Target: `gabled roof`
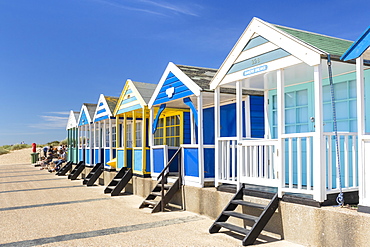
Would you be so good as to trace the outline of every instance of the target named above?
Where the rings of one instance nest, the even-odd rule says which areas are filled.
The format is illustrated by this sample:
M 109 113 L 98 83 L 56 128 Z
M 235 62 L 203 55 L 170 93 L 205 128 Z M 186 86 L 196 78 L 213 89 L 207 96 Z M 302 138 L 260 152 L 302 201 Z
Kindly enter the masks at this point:
M 149 100 L 154 91 L 156 84 L 139 82 L 135 82 L 129 79 L 128 79 L 125 84 L 120 96 L 118 100 L 115 108 L 112 114 L 115 116 L 119 114 L 139 109 L 143 108 L 148 105 Z
M 78 120 L 78 126 L 86 125 L 87 124 L 92 123 L 93 118 L 96 108 L 97 104 L 85 103 L 84 102 L 81 108 L 80 113 Z
M 93 121 L 94 122 L 95 122 L 110 118 L 113 114 L 114 109 L 117 103 L 118 99 L 117 97 L 106 96 L 102 94 L 100 94 L 96 109 L 94 114 Z
M 322 57 L 326 57 L 328 54 L 340 56 L 342 51 L 346 49 L 350 46 L 351 42 L 345 40 L 295 29 L 271 24 L 257 18 L 253 18 L 221 66 L 211 83 L 210 88 L 214 89 L 219 85 L 249 78 L 256 75 L 302 63 L 312 66 L 320 64 Z
M 149 102 L 149 109 L 154 105 L 156 105 L 190 96 L 192 95 L 199 96 L 201 91 L 209 90 L 209 84 L 211 80 L 217 71 L 216 69 L 205 68 L 199 67 L 180 65 L 176 65 L 171 62 L 169 62 Z
M 310 32 L 296 29 L 277 25 L 273 25 L 285 32 L 299 39 L 304 42 L 325 52 L 332 55 L 340 56 L 350 47 L 353 42 L 346 40 L 315 33 Z
M 195 83 L 203 90 L 210 90 L 209 84 L 212 79 L 216 73 L 217 69 L 206 68 L 200 67 L 181 65 L 175 65 L 185 74 Z
M 71 109 L 69 116 L 66 128 L 67 130 L 73 128 L 77 127 L 78 126 L 77 122 L 80 114 L 80 112 L 72 111 Z
M 340 59 L 345 61 L 358 58 L 359 57 L 363 55 L 364 55 L 364 59 L 369 60 L 370 60 L 370 51 L 368 51 L 368 50 L 370 46 L 370 25 L 357 40 L 347 49 L 341 57 Z

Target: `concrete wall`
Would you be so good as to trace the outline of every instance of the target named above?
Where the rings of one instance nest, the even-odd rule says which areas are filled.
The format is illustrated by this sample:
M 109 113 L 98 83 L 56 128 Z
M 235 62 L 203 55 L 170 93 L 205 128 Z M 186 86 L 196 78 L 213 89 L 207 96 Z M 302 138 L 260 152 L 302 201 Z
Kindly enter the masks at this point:
M 318 208 L 285 202 L 281 201 L 279 207 L 265 229 L 267 233 L 270 233 L 288 241 L 308 246 L 369 246 L 370 240 L 370 214 L 361 213 L 347 208 L 331 207 L 326 207 Z M 184 186 L 181 191 L 177 192 L 171 203 L 180 207 L 185 210 L 207 216 L 213 219 L 217 218 L 233 196 L 233 194 L 229 193 L 216 191 L 216 188 L 200 188 L 188 186 Z M 145 197 L 149 194 L 157 182 L 149 178 L 143 178 L 134 176 L 126 188 L 126 192 Z M 257 203 L 267 204 L 269 200 L 247 196 L 245 196 L 244 200 Z M 247 207 L 239 207 L 239 212 L 243 211 L 253 214 L 257 214 L 258 210 Z M 245 226 L 249 223 L 239 219 L 233 219 L 232 222 L 241 226 Z

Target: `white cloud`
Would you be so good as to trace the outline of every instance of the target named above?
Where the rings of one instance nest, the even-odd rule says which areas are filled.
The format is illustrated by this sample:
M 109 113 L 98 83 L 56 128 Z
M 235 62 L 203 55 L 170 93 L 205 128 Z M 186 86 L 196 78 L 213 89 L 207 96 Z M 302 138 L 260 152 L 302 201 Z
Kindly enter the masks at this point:
M 195 13 L 193 9 L 191 9 L 187 6 L 181 5 L 183 6 L 178 6 L 171 4 L 166 3 L 158 1 L 146 0 L 139 0 L 142 2 L 152 5 L 175 12 L 187 15 L 196 16 L 198 16 L 199 15 Z
M 66 116 L 58 116 L 44 115 L 39 117 L 42 119 L 42 122 L 34 124 L 30 124 L 29 127 L 33 128 L 42 129 L 57 129 L 66 128 L 68 117 Z M 54 112 L 55 114 L 64 115 L 66 114 L 63 112 Z
M 128 0 L 91 0 L 91 1 L 102 4 L 108 5 L 113 7 L 125 9 L 127 10 L 143 12 L 151 14 L 164 16 L 168 16 L 168 14 L 162 12 L 163 10 L 170 11 L 170 12 L 193 16 L 198 16 L 195 10 L 201 7 L 198 5 L 193 5 L 191 6 L 182 4 L 178 5 L 170 4 L 162 1 L 142 0 L 136 0 L 132 1 Z
M 143 12 L 156 15 L 160 15 L 164 16 L 164 14 L 154 11 L 152 11 L 147 9 L 132 7 L 125 5 L 119 2 L 106 0 L 91 0 L 95 2 L 104 4 L 118 8 L 120 8 L 133 11 Z

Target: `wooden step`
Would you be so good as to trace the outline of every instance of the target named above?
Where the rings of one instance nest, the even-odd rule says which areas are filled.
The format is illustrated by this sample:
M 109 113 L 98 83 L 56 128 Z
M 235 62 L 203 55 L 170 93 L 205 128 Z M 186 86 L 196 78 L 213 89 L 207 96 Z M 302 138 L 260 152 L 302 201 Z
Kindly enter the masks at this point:
M 259 217 L 254 216 L 246 214 L 239 213 L 234 211 L 224 211 L 223 214 L 226 215 L 242 219 L 256 222 L 258 221 Z
M 107 188 L 113 190 L 115 187 L 116 186 L 107 186 Z
M 266 206 L 266 205 L 254 203 L 251 202 L 247 202 L 243 200 L 232 200 L 231 203 L 233 204 L 237 204 L 239 205 L 251 207 L 261 209 L 263 210 Z
M 249 233 L 249 230 L 242 227 L 237 226 L 229 223 L 223 222 L 216 222 L 215 224 L 219 226 L 230 230 L 241 234 L 245 235 Z
M 118 179 L 114 179 L 112 180 L 118 182 L 122 180 L 122 178 L 116 178 Z

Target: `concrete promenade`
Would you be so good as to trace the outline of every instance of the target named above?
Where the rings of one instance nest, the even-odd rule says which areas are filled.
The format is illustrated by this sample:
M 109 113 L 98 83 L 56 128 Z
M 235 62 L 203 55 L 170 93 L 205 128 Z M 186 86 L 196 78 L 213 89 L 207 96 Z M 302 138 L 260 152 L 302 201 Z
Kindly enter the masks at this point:
M 241 240 L 235 235 L 229 234 L 209 234 L 208 229 L 213 222 L 212 219 L 189 212 L 178 210 L 161 213 L 151 214 L 149 209 L 137 209 L 144 198 L 133 195 L 125 195 L 117 197 L 112 197 L 103 193 L 104 187 L 100 186 L 87 187 L 82 185 L 82 180 L 69 181 L 65 176 L 61 177 L 27 164 L 19 165 L 0 165 L 0 246 L 224 246 L 241 246 Z M 284 241 L 268 238 L 257 242 L 257 246 L 301 246 Z

